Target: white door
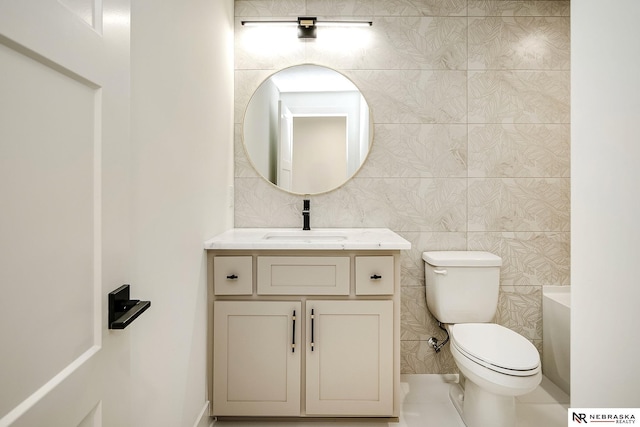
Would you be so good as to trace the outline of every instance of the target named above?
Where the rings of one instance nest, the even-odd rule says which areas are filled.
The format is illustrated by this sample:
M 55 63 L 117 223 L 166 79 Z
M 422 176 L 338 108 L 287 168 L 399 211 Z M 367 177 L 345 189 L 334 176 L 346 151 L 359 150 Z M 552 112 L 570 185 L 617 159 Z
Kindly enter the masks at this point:
M 293 115 L 289 108 L 280 101 L 278 103 L 279 112 L 278 116 L 279 120 L 278 165 L 277 170 L 277 185 L 284 190 L 291 190 L 292 185 L 293 149 Z
M 214 382 L 213 413 L 217 415 L 272 416 L 300 416 L 300 364 L 301 360 L 300 335 L 301 302 L 297 301 L 280 302 L 250 301 L 215 301 L 214 306 Z
M 309 342 L 306 353 L 306 411 L 308 415 L 393 416 L 394 389 L 393 378 L 393 301 L 388 300 L 371 301 L 307 301 L 307 338 Z
M 0 292 L 0 426 L 65 426 L 129 426 L 129 331 L 107 330 L 107 293 L 127 282 L 129 203 L 129 0 L 1 0 L 0 13 Z

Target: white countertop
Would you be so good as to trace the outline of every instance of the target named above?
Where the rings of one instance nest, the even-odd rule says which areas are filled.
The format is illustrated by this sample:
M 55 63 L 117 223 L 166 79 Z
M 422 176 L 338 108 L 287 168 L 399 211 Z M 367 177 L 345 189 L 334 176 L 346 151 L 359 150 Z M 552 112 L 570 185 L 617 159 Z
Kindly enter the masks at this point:
M 208 240 L 204 244 L 205 250 L 250 250 L 254 249 L 269 250 L 404 250 L 410 249 L 412 244 L 391 230 L 384 228 L 319 228 L 308 231 L 290 228 L 236 228 L 227 231 Z

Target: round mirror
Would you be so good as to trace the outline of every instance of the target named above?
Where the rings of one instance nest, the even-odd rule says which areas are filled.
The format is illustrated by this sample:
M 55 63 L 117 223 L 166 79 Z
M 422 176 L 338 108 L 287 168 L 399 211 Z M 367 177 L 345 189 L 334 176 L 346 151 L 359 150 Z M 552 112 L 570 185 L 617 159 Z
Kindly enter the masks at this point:
M 359 90 L 349 79 L 334 70 L 316 65 L 299 65 L 282 70 L 272 75 L 260 85 L 251 98 L 245 114 L 243 132 L 245 148 L 250 161 L 260 175 L 283 190 L 299 194 L 314 194 L 326 192 L 341 186 L 358 171 L 368 154 L 372 139 L 372 133 L 369 107 Z

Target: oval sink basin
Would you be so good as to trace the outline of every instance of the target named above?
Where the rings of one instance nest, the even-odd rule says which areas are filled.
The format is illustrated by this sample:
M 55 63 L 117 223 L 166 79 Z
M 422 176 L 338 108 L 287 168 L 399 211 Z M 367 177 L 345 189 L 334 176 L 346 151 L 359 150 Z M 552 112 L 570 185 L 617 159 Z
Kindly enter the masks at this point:
M 291 231 L 287 232 L 268 233 L 262 238 L 266 240 L 289 241 L 303 241 L 314 242 L 341 241 L 345 240 L 349 237 L 346 234 L 326 233 L 315 231 Z

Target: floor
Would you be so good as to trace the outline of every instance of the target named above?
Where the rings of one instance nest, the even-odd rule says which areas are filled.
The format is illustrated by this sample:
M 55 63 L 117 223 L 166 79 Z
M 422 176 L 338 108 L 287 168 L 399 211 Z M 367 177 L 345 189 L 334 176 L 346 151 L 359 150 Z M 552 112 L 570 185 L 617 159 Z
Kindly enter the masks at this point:
M 300 422 L 296 421 L 278 422 L 265 422 L 219 421 L 213 427 L 255 427 L 259 426 L 274 427 L 429 427 L 465 427 L 448 396 L 450 382 L 456 380 L 456 376 L 438 375 L 403 375 L 401 379 L 402 399 L 400 419 L 398 423 L 364 422 L 322 422 L 314 421 Z M 517 398 L 517 407 L 518 427 L 565 427 L 567 423 L 567 410 L 569 406 L 569 397 L 544 376 L 541 385 L 531 393 Z

